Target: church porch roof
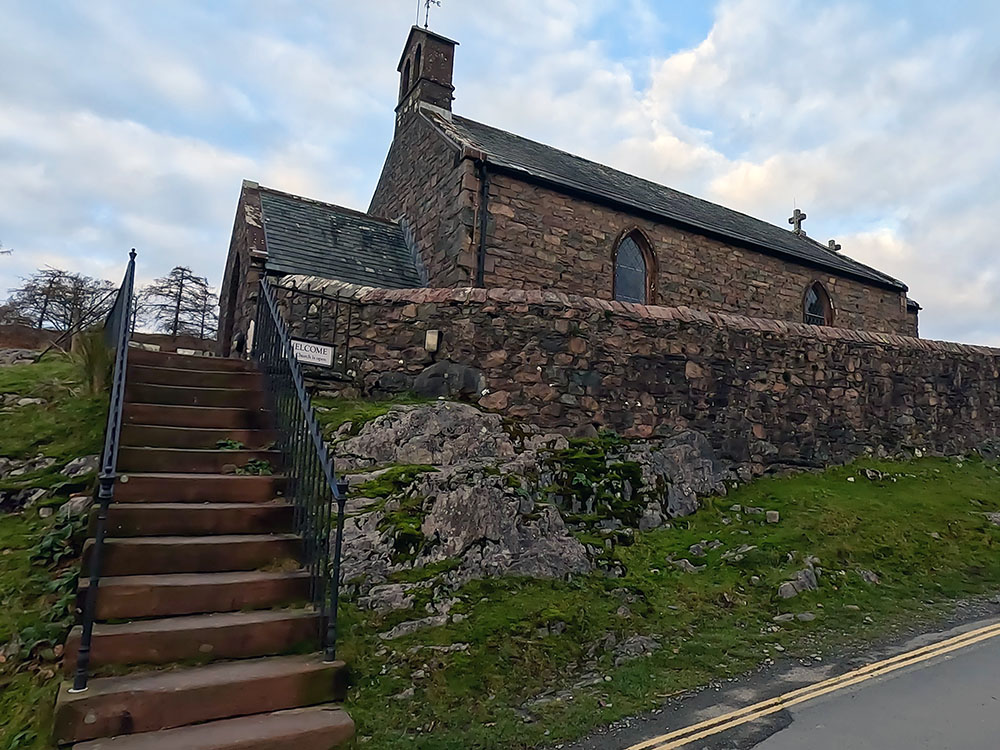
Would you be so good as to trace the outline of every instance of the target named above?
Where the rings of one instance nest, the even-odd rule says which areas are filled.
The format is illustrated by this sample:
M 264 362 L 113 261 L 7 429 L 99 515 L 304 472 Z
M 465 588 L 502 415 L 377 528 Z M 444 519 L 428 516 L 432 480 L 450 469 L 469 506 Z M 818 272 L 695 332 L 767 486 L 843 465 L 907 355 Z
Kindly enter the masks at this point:
M 284 274 L 304 274 L 382 288 L 415 288 L 423 286 L 416 267 L 414 255 L 407 243 L 402 228 L 398 224 L 347 208 L 275 190 L 261 186 L 259 190 L 267 256 L 265 263 L 266 271 Z

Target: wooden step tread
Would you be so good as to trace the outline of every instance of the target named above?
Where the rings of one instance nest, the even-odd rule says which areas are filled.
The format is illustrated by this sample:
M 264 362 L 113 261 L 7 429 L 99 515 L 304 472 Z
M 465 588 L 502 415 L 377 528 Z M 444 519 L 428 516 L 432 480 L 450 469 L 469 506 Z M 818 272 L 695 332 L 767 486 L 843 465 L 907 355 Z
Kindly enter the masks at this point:
M 263 541 L 296 541 L 300 538 L 294 534 L 229 534 L 225 535 L 187 536 L 132 537 L 109 538 L 105 541 L 110 544 L 135 547 L 170 546 L 179 546 L 195 544 L 214 544 L 219 545 Z M 182 506 L 187 504 L 177 504 Z
M 310 575 L 304 569 L 285 572 L 255 571 L 233 571 L 206 573 L 172 573 L 114 576 L 101 579 L 98 591 L 97 620 L 122 620 L 265 609 L 304 603 L 309 599 Z M 89 587 L 89 579 L 82 578 L 78 588 L 78 600 L 81 610 Z
M 252 571 L 235 571 L 208 573 L 182 573 L 153 575 L 113 576 L 100 579 L 99 589 L 103 590 L 117 586 L 195 586 L 241 584 L 248 584 L 310 577 L 308 571 L 299 570 L 288 572 Z M 86 579 L 81 579 L 78 587 L 82 590 L 86 589 L 90 582 Z
M 251 405 L 225 406 L 166 404 L 152 403 L 128 399 L 123 408 L 123 425 L 139 424 L 188 428 L 247 429 L 260 429 L 273 428 L 273 417 L 268 410 Z
M 280 496 L 285 484 L 285 477 L 281 473 L 266 475 L 210 473 L 162 472 L 129 472 L 121 471 L 115 489 L 115 501 L 121 503 L 196 502 L 268 502 Z
M 347 686 L 343 662 L 324 663 L 320 654 L 249 659 L 181 669 L 137 672 L 123 676 L 91 678 L 86 692 L 71 694 L 68 681 L 62 685 L 55 713 L 55 736 L 59 743 L 78 742 L 117 735 L 150 732 L 205 722 L 309 706 L 343 700 Z
M 186 727 L 79 743 L 73 746 L 75 750 L 283 750 L 291 744 L 298 750 L 329 750 L 349 741 L 354 735 L 354 725 L 349 715 L 338 705 L 328 704 L 320 706 L 218 721 Z
M 122 446 L 119 452 L 118 463 L 118 472 L 127 473 L 138 472 L 142 473 L 176 471 L 198 475 L 215 474 L 226 471 L 227 467 L 245 466 L 252 461 L 265 461 L 272 471 L 278 468 L 282 457 L 280 451 L 268 449 L 244 449 L 231 450 L 216 448 L 198 448 L 136 447 Z M 232 476 L 248 476 L 234 474 Z
M 186 502 L 114 503 L 108 510 L 107 538 L 131 538 L 148 537 L 286 533 L 292 531 L 294 507 L 278 498 L 264 502 Z M 98 509 L 91 511 L 91 536 L 95 530 Z
M 134 423 L 123 426 L 121 441 L 122 447 L 149 447 L 211 449 L 216 449 L 219 442 L 225 440 L 238 441 L 251 450 L 264 448 L 275 443 L 278 437 L 276 430 L 264 428 L 254 429 L 216 427 L 191 427 Z
M 136 423 L 132 423 L 129 427 L 137 429 L 150 429 L 168 432 L 173 432 L 177 434 L 184 433 L 207 434 L 222 433 L 228 435 L 234 432 L 239 432 L 253 434 L 274 434 L 275 430 L 268 428 L 263 428 L 240 430 L 232 430 L 224 428 L 189 427 Z
M 261 624 L 296 619 L 314 619 L 318 615 L 311 610 L 301 609 L 265 610 L 247 612 L 217 613 L 160 618 L 123 623 L 95 623 L 94 628 L 95 637 L 139 633 L 148 634 L 187 631 L 198 631 L 210 629 Z
M 96 623 L 94 628 L 90 663 L 96 668 L 114 665 L 166 664 L 199 661 L 203 662 L 279 655 L 313 650 L 319 646 L 319 613 L 304 609 L 289 609 L 205 614 L 133 621 L 125 623 Z M 75 666 L 82 630 L 77 625 L 70 633 L 65 649 L 64 670 L 68 676 Z
M 136 362 L 129 362 L 130 370 L 143 371 L 152 371 L 166 375 L 173 374 L 185 374 L 193 371 L 199 374 L 210 375 L 242 375 L 255 376 L 261 374 L 256 370 L 249 367 L 245 369 L 201 369 L 193 370 L 189 368 L 167 366 L 162 364 L 151 364 Z M 216 358 L 207 358 L 207 362 L 218 361 Z
M 131 511 L 152 510 L 171 510 L 182 511 L 186 513 L 197 512 L 201 510 L 255 510 L 259 508 L 292 508 L 283 497 L 277 497 L 264 503 L 224 503 L 202 502 L 180 503 L 138 503 L 134 505 L 127 503 L 121 505 L 111 504 L 111 510 L 118 508 L 126 508 Z
M 182 479 L 195 481 L 224 479 L 242 482 L 257 480 L 282 480 L 286 477 L 281 474 L 259 475 L 240 475 L 216 473 L 161 472 L 129 472 L 120 474 L 119 482 L 126 484 L 133 479 L 172 480 Z M 127 476 L 128 480 L 123 478 Z
M 250 361 L 240 359 L 184 355 L 167 352 L 158 352 L 129 347 L 127 360 L 130 365 L 153 366 L 189 370 L 208 371 L 251 372 L 256 370 Z
M 186 454 L 231 456 L 235 458 L 245 454 L 263 454 L 276 457 L 280 455 L 280 451 L 272 449 L 249 449 L 243 448 L 237 449 L 209 448 L 185 448 L 150 446 L 133 446 L 121 445 L 122 450 L 127 450 L 139 453 L 161 453 L 169 455 L 183 456 Z
M 107 677 L 96 677 L 89 680 L 87 693 L 66 695 L 65 700 L 74 701 L 88 701 L 103 696 L 123 694 L 133 695 L 141 693 L 163 693 L 225 685 L 237 685 L 255 680 L 313 673 L 335 668 L 343 669 L 343 662 L 323 663 L 321 654 L 267 657 L 223 662 L 208 665 L 165 670 L 137 672 L 126 675 Z
M 183 573 L 202 573 L 266 569 L 279 562 L 299 559 L 301 552 L 301 538 L 293 534 L 271 534 L 220 534 L 189 536 L 166 535 L 162 536 L 107 538 L 104 548 L 103 574 L 109 576 L 149 575 Z M 93 539 L 88 539 L 84 546 L 84 571 L 88 575 L 90 561 L 93 554 Z

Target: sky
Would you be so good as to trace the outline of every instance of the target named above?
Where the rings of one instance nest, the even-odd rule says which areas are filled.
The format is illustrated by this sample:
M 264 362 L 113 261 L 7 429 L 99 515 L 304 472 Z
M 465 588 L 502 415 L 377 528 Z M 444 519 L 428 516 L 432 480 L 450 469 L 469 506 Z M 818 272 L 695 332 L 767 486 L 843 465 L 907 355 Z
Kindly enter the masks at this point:
M 796 206 L 807 212 L 806 231 L 821 243 L 835 237 L 846 254 L 903 280 L 922 307 L 921 332 L 926 337 L 1000 346 L 1000 251 L 1000 44 L 1000 3 L 984 0 L 721 0 L 445 0 L 431 11 L 431 28 L 460 42 L 456 59 L 454 111 L 782 225 Z M 220 284 L 242 179 L 365 211 L 392 136 L 399 54 L 419 3 L 407 0 L 0 0 L 0 242 L 14 253 L 0 256 L 0 297 L 39 266 L 50 265 L 114 280 L 121 278 L 129 247 L 137 247 L 139 281 L 149 281 L 181 263 Z

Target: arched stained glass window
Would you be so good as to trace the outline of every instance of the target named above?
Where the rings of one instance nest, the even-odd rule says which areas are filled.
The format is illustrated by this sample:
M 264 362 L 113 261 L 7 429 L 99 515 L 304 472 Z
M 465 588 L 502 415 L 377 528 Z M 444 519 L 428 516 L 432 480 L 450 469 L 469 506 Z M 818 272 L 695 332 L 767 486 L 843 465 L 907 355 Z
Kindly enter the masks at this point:
M 804 300 L 804 323 L 816 325 L 832 325 L 832 304 L 829 296 L 820 282 L 814 282 L 807 290 Z
M 648 271 L 645 255 L 634 237 L 630 234 L 619 244 L 615 257 L 614 300 L 620 301 L 647 304 L 648 288 Z

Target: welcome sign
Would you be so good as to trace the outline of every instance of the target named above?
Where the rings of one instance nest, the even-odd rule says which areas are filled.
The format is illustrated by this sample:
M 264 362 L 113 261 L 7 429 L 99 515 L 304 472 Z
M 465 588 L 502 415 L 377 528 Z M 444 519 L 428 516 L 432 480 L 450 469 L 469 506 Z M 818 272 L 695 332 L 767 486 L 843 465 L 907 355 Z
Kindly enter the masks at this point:
M 308 341 L 292 339 L 293 350 L 297 360 L 302 363 L 330 367 L 333 363 L 333 347 L 326 345 Z

